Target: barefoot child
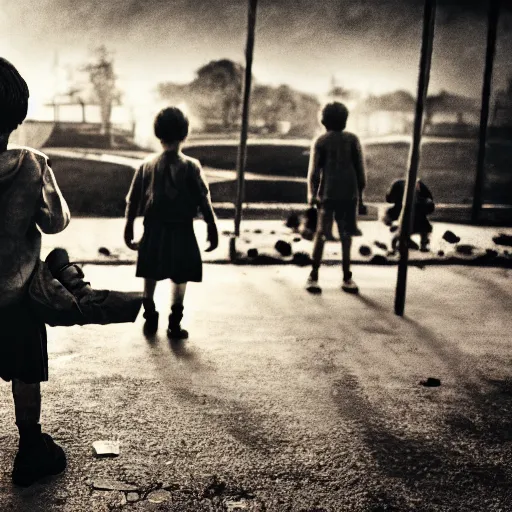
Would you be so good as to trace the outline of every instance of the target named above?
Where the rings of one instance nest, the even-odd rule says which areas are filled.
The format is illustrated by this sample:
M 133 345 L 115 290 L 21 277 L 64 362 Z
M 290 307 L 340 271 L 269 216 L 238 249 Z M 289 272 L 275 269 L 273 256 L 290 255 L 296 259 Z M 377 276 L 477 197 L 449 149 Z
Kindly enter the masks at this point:
M 12 474 L 13 483 L 26 487 L 44 476 L 61 473 L 66 468 L 66 457 L 61 447 L 57 445 L 49 435 L 41 432 L 40 418 L 41 404 L 40 382 L 48 380 L 48 363 L 46 329 L 44 323 L 36 318 L 28 303 L 27 286 L 40 258 L 41 240 L 40 228 L 44 233 L 58 233 L 66 228 L 70 219 L 69 209 L 59 190 L 48 159 L 43 153 L 27 148 L 7 149 L 9 135 L 22 123 L 27 114 L 29 91 L 25 82 L 13 65 L 0 57 L 0 378 L 12 382 L 16 422 L 19 432 L 19 449 L 15 458 Z
M 183 305 L 187 282 L 200 282 L 202 278 L 202 260 L 194 232 L 193 221 L 199 208 L 207 224 L 209 247 L 207 251 L 213 251 L 218 245 L 218 235 L 215 216 L 211 204 L 208 185 L 203 175 L 199 161 L 186 156 L 179 150 L 188 133 L 188 118 L 177 108 L 171 107 L 162 110 L 156 117 L 154 124 L 155 135 L 161 142 L 163 151 L 155 157 L 146 160 L 136 172 L 127 197 L 125 240 L 128 247 L 138 251 L 136 276 L 145 278 L 143 306 L 144 305 L 145 333 L 151 335 L 157 331 L 159 315 L 153 298 L 157 281 L 170 279 L 172 283 L 172 303 L 168 326 L 168 336 L 174 339 L 186 339 L 189 333 L 180 326 L 183 315 Z M 139 245 L 133 242 L 133 224 L 137 215 L 144 215 L 144 233 Z
M 350 254 L 353 236 L 362 235 L 357 226 L 358 201 L 360 214 L 365 212 L 362 202 L 362 194 L 366 184 L 364 162 L 360 143 L 357 136 L 345 131 L 349 111 L 341 102 L 328 103 L 323 109 L 321 121 L 327 132 L 313 141 L 308 174 L 308 201 L 310 205 L 318 205 L 319 211 L 316 234 L 314 240 L 312 269 L 305 288 L 312 293 L 320 293 L 321 289 L 318 283 L 318 276 L 321 263 L 326 231 L 334 216 L 338 226 L 342 244 L 343 290 L 350 293 L 358 293 L 358 287 L 352 279 L 350 268 Z

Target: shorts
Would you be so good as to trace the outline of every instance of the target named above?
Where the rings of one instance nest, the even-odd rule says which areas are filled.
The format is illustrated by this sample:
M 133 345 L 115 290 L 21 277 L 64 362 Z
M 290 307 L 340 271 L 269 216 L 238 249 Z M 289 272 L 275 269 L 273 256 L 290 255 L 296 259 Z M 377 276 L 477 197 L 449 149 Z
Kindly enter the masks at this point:
M 330 226 L 335 218 L 339 231 L 340 237 L 353 236 L 361 236 L 361 232 L 357 226 L 357 215 L 358 199 L 348 200 L 341 200 L 325 199 L 322 203 L 319 210 L 319 215 L 317 229 L 325 233 L 329 232 Z

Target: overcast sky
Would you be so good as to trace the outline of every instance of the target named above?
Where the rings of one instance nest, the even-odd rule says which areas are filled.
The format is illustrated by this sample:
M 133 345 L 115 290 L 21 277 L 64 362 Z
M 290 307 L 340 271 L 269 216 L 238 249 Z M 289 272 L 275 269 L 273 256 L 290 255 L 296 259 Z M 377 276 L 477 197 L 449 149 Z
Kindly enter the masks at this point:
M 247 12 L 247 3 L 243 0 L 1 0 L 0 41 L 1 55 L 12 61 L 27 79 L 34 102 L 51 97 L 55 81 L 52 70 L 57 56 L 60 67 L 79 67 L 87 58 L 93 48 L 103 43 L 114 52 L 116 71 L 127 99 L 135 102 L 148 94 L 162 80 L 185 82 L 192 79 L 197 68 L 213 59 L 229 58 L 243 63 Z M 342 86 L 358 88 L 365 92 L 378 93 L 396 89 L 415 91 L 423 8 L 423 0 L 323 0 L 316 2 L 301 0 L 259 0 L 253 74 L 260 83 L 287 83 L 299 89 L 321 95 L 327 91 L 333 75 Z M 486 32 L 486 0 L 439 0 L 431 86 L 431 92 L 443 89 L 476 97 L 480 94 Z M 495 78 L 497 87 L 502 87 L 512 66 L 512 17 L 507 8 L 501 19 Z

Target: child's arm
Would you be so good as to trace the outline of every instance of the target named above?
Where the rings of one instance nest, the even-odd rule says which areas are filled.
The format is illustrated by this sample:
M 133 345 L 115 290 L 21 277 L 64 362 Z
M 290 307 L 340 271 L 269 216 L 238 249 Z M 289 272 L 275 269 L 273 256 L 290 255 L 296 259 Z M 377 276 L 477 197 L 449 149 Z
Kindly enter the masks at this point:
M 141 165 L 135 173 L 128 193 L 126 199 L 126 207 L 125 214 L 126 222 L 124 234 L 124 239 L 127 246 L 133 250 L 137 250 L 138 246 L 133 240 L 134 236 L 134 222 L 139 210 L 142 198 L 143 186 L 143 168 Z
M 318 196 L 321 177 L 322 165 L 321 152 L 316 139 L 311 146 L 309 163 L 307 179 L 308 183 L 308 204 L 312 205 L 318 203 Z
M 199 190 L 199 208 L 207 225 L 207 229 L 208 233 L 207 240 L 210 244 L 206 251 L 207 252 L 215 250 L 218 245 L 218 232 L 216 223 L 216 219 L 211 200 L 211 197 L 208 184 L 199 161 L 195 161 L 193 167 L 194 171 L 193 175 Z
M 63 231 L 68 225 L 70 221 L 70 212 L 66 201 L 63 196 L 57 183 L 53 172 L 50 166 L 48 158 L 42 172 L 42 183 L 41 204 L 35 219 L 37 224 L 45 234 L 54 234 Z
M 366 186 L 366 175 L 364 157 L 361 144 L 357 136 L 354 136 L 353 149 L 353 162 L 355 169 L 357 178 L 358 186 L 358 190 L 360 199 L 362 199 L 363 192 Z

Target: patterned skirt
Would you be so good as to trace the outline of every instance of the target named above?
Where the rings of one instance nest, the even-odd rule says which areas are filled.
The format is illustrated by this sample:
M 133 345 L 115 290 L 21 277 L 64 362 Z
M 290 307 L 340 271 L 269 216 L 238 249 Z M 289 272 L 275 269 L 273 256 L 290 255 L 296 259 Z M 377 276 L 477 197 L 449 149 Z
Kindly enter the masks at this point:
M 144 223 L 144 232 L 138 253 L 136 276 L 139 277 L 157 280 L 171 279 L 174 283 L 197 282 L 202 282 L 202 259 L 194 231 L 192 220 L 180 222 L 163 222 L 153 219 Z
M 36 318 L 28 305 L 24 302 L 0 308 L 0 377 L 5 380 L 19 379 L 27 384 L 48 381 L 48 362 L 46 326 Z

